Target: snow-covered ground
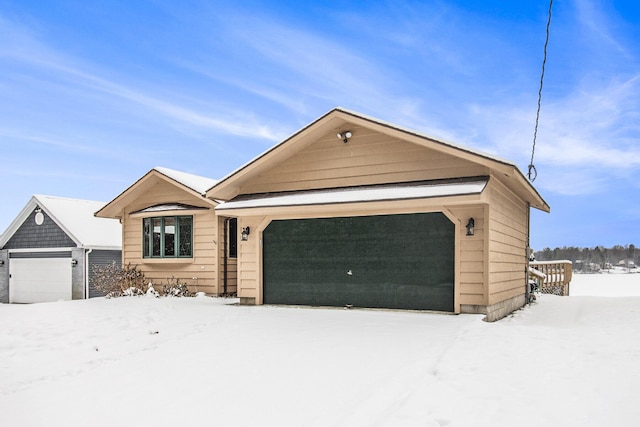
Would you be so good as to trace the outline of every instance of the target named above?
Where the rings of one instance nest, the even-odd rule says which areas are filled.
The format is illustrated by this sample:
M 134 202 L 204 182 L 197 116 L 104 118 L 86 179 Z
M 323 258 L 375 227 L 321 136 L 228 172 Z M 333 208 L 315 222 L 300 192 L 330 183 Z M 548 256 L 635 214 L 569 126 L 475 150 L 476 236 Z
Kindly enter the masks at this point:
M 235 300 L 210 298 L 174 299 L 130 298 L 0 306 L 0 423 L 5 426 L 502 426 L 634 426 L 640 425 L 640 275 L 574 275 L 572 295 L 611 295 L 606 298 L 599 296 L 541 296 L 537 303 L 497 323 L 485 323 L 479 315 L 443 315 L 416 312 L 237 306 Z
M 618 272 L 608 272 L 606 269 L 604 273 L 598 274 L 574 274 L 570 288 L 570 295 L 575 296 L 635 296 L 640 297 L 640 274 L 636 273 L 626 274 L 622 274 Z

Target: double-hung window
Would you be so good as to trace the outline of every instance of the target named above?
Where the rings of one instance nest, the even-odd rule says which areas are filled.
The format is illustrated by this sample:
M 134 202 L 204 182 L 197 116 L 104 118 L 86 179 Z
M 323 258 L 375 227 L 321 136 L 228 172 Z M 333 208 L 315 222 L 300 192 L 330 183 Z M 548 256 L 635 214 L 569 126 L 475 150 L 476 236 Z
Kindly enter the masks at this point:
M 193 216 L 165 216 L 163 217 L 151 217 L 143 219 L 143 258 L 189 258 L 193 256 Z

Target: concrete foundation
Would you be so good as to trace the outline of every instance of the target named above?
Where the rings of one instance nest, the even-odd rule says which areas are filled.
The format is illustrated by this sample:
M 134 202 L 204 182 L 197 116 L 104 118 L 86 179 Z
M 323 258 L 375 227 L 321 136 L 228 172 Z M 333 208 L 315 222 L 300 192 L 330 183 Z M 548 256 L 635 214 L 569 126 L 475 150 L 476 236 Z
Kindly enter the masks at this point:
M 501 319 L 524 306 L 526 301 L 525 293 L 512 298 L 489 306 L 479 305 L 461 305 L 461 313 L 472 314 L 485 314 L 486 316 L 484 320 L 488 322 L 493 322 Z
M 240 297 L 240 305 L 256 305 L 256 299 L 253 297 Z

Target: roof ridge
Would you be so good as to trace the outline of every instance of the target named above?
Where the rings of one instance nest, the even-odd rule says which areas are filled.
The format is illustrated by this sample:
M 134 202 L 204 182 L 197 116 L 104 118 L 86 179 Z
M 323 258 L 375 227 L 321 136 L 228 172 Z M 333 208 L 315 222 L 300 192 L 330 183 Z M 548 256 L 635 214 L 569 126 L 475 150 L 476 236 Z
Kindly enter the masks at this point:
M 78 201 L 81 202 L 104 203 L 106 202 L 98 200 L 93 200 L 78 198 L 62 196 L 57 196 L 41 194 L 34 194 L 33 197 L 37 198 L 35 199 L 46 198 L 60 200 Z

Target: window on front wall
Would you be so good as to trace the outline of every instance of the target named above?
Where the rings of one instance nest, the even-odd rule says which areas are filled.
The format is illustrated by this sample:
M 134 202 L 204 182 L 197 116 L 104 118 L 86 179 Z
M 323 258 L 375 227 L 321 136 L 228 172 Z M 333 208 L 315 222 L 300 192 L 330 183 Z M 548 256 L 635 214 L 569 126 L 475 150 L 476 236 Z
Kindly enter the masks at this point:
M 192 257 L 193 229 L 193 216 L 168 216 L 166 217 L 152 217 L 143 219 L 143 257 L 148 258 L 174 258 L 181 257 L 185 258 Z

